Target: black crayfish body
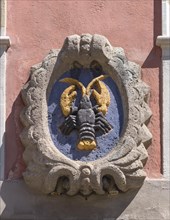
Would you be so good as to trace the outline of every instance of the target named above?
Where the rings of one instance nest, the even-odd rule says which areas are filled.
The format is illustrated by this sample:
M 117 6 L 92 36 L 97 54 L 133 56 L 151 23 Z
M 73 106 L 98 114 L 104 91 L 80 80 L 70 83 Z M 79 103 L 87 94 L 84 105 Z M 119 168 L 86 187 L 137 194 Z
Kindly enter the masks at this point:
M 110 97 L 106 87 L 103 82 L 97 80 L 106 78 L 102 74 L 102 76 L 96 78 L 92 80 L 86 88 L 78 81 L 74 79 L 70 78 L 66 78 L 61 81 L 74 84 L 65 89 L 65 90 L 61 96 L 61 101 L 60 103 L 62 111 L 65 116 L 65 120 L 60 127 L 61 132 L 65 135 L 69 135 L 74 129 L 77 129 L 79 136 L 79 140 L 77 146 L 78 150 L 91 150 L 95 149 L 97 145 L 96 143 L 95 134 L 98 129 L 103 135 L 107 133 L 113 128 L 108 122 L 103 113 L 106 113 L 108 106 L 110 102 Z M 99 90 L 104 90 L 104 95 L 101 93 L 96 92 L 98 91 L 93 91 L 93 96 L 96 97 L 98 105 L 93 106 L 90 98 L 91 94 L 91 89 L 92 85 L 97 82 L 98 84 Z M 77 94 L 75 90 L 75 85 L 80 88 L 81 88 L 82 92 L 82 97 L 79 104 L 78 108 L 72 106 L 72 102 Z

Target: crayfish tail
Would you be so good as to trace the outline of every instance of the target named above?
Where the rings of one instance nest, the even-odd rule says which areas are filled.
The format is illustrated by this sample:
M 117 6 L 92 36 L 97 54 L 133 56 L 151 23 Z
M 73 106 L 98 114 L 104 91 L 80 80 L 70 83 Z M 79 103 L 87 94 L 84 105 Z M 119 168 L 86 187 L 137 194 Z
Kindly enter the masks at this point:
M 82 140 L 78 143 L 77 148 L 80 150 L 92 150 L 96 149 L 96 141 L 95 140 L 91 140 L 85 139 L 86 140 Z

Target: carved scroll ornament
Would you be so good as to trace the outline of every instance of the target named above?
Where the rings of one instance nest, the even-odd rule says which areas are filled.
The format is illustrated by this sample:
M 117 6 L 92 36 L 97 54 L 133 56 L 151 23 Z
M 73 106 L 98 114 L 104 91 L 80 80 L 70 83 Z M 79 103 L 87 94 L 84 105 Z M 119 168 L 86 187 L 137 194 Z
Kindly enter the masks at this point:
M 86 34 L 80 36 L 74 35 L 67 37 L 61 50 L 52 50 L 44 60 L 31 68 L 31 72 L 30 79 L 24 87 L 22 91 L 22 96 L 25 106 L 21 114 L 21 120 L 24 126 L 24 130 L 21 134 L 21 140 L 25 148 L 23 156 L 27 167 L 23 175 L 25 182 L 31 187 L 45 194 L 60 194 L 75 195 L 79 193 L 85 196 L 95 193 L 100 195 L 108 193 L 111 194 L 116 194 L 120 192 L 126 192 L 128 189 L 141 187 L 146 175 L 143 167 L 146 162 L 148 155 L 146 148 L 149 146 L 152 136 L 146 125 L 152 113 L 148 106 L 149 88 L 141 79 L 141 70 L 138 64 L 128 61 L 122 48 L 112 47 L 107 39 L 103 36 Z M 110 96 L 107 88 L 103 80 L 106 77 L 102 75 L 91 80 L 86 87 L 81 83 L 70 77 L 60 78 L 63 74 L 78 65 L 85 69 L 91 68 L 97 62 L 102 68 L 104 73 L 114 81 L 120 93 L 123 106 L 124 121 L 120 137 L 115 146 L 104 156 L 91 161 L 84 161 L 71 159 L 58 150 L 53 141 L 49 130 L 48 119 L 48 100 L 54 84 L 58 80 L 64 84 L 68 83 L 66 89 L 63 90 L 60 100 L 60 106 L 64 120 L 59 129 L 63 135 L 68 134 L 74 129 L 78 129 L 79 135 L 77 146 L 78 150 L 95 150 L 97 146 L 95 135 L 95 128 L 101 129 L 107 133 L 114 127 L 110 125 L 105 116 L 110 105 Z M 77 94 L 76 87 L 81 90 L 82 99 L 75 114 L 73 114 L 72 105 Z M 77 121 L 79 116 L 79 124 L 83 124 L 82 116 L 88 118 L 89 112 L 93 115 L 91 119 L 95 121 L 90 126 L 87 122 L 82 131 Z M 92 104 L 87 104 L 90 98 L 90 94 L 94 98 L 97 107 L 97 111 L 93 110 Z M 87 139 L 82 134 L 84 130 L 90 130 L 90 134 Z M 101 123 L 96 122 L 97 120 Z

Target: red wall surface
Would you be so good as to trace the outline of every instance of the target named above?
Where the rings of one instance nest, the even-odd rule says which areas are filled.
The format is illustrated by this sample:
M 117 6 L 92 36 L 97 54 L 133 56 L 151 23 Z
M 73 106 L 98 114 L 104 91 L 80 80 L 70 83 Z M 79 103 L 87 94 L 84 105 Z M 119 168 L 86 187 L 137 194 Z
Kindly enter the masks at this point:
M 20 141 L 19 136 L 22 126 L 19 120 L 19 115 L 23 105 L 20 95 L 20 90 L 29 78 L 29 70 L 31 66 L 42 61 L 51 48 L 61 48 L 65 37 L 69 35 L 87 33 L 93 34 L 97 33 L 106 36 L 112 45 L 112 46 L 124 48 L 127 56 L 130 61 L 134 61 L 142 66 L 142 75 L 143 79 L 151 88 L 150 106 L 152 110 L 153 114 L 149 127 L 153 135 L 152 145 L 148 148 L 149 158 L 145 169 L 150 177 L 159 177 L 161 174 L 161 125 L 160 121 L 161 113 L 161 97 L 160 93 L 161 77 L 160 73 L 161 63 L 161 53 L 159 48 L 155 46 L 156 37 L 161 34 L 161 0 L 143 0 L 139 1 L 137 0 L 91 1 L 85 0 L 79 1 L 69 0 L 61 1 L 50 0 L 46 1 L 32 0 L 8 0 L 7 35 L 10 36 L 12 44 L 7 54 L 7 110 L 6 133 L 6 161 L 5 170 L 6 178 L 13 179 L 22 177 L 22 172 L 25 168 L 22 158 L 23 147 Z

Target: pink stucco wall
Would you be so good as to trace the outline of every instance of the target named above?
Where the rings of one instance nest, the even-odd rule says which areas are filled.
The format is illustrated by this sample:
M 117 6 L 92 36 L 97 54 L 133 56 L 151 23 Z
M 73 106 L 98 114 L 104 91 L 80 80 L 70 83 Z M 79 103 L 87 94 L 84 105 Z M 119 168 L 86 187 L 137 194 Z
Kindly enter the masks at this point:
M 24 168 L 24 164 L 22 161 L 22 156 L 23 148 L 20 142 L 19 135 L 22 129 L 21 123 L 19 121 L 19 114 L 22 108 L 22 102 L 19 94 L 22 87 L 28 79 L 30 66 L 39 62 L 47 55 L 50 49 L 55 48 L 61 48 L 61 47 L 66 36 L 73 34 L 91 33 L 92 34 L 96 33 L 104 35 L 108 38 L 112 45 L 123 47 L 129 60 L 136 62 L 142 66 L 142 70 L 143 80 L 151 86 L 151 91 L 150 106 L 153 112 L 153 116 L 149 126 L 153 136 L 153 144 L 148 148 L 149 158 L 146 167 L 149 177 L 156 177 L 160 176 L 161 170 L 161 125 L 160 121 L 161 113 L 160 76 L 161 58 L 160 49 L 155 46 L 155 42 L 156 36 L 160 34 L 161 26 L 161 0 L 153 1 L 155 0 L 141 1 L 134 0 L 96 1 L 73 1 L 54 1 L 25 0 L 19 1 L 8 0 L 7 34 L 10 36 L 12 44 L 8 51 L 7 60 L 7 110 L 6 133 L 6 164 L 5 168 L 6 178 L 19 178 Z

